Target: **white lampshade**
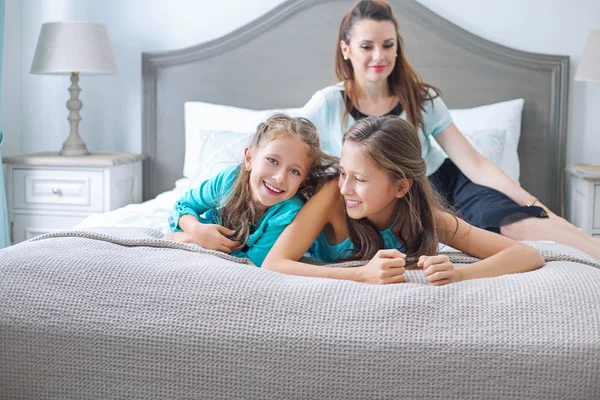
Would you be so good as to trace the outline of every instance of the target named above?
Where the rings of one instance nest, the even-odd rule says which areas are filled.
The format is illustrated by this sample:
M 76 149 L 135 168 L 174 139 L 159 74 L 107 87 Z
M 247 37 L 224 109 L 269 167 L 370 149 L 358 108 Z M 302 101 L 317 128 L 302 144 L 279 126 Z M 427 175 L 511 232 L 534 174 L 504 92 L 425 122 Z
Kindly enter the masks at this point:
M 74 72 L 85 74 L 114 74 L 118 73 L 116 62 L 105 26 L 99 23 L 72 21 L 66 22 L 52 22 L 43 24 L 40 33 L 30 73 L 35 74 L 70 74 Z
M 575 77 L 575 81 L 600 81 L 600 29 L 596 30 L 592 30 L 588 36 L 580 62 Z

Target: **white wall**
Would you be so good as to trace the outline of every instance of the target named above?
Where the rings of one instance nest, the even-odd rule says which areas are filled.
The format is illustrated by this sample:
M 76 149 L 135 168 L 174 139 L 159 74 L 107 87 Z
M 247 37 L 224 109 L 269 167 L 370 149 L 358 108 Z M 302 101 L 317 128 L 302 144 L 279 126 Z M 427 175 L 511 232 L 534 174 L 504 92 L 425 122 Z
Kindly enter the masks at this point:
M 90 151 L 107 150 L 141 152 L 141 53 L 167 50 L 189 46 L 224 35 L 280 4 L 283 0 L 43 0 L 6 0 L 5 49 L 2 75 L 2 119 L 6 142 L 2 150 L 5 155 L 28 152 L 58 150 L 68 135 L 67 112 L 65 104 L 68 99 L 69 78 L 65 76 L 30 75 L 29 71 L 41 23 L 59 20 L 90 20 L 103 23 L 107 26 L 120 71 L 116 76 L 80 77 L 82 107 L 80 132 Z M 600 28 L 600 2 L 596 0 L 494 0 L 417 0 L 439 15 L 482 37 L 519 50 L 571 56 L 571 76 L 574 75 L 589 29 Z M 575 82 L 571 79 L 567 155 L 567 162 L 600 163 L 600 128 L 593 113 L 600 111 L 600 84 Z
M 600 109 L 600 82 L 577 82 L 573 80 L 590 29 L 600 29 L 600 1 L 595 0 L 452 0 L 417 0 L 439 15 L 475 34 L 500 44 L 520 50 L 541 53 L 567 55 L 571 57 L 570 71 L 569 114 L 567 137 L 567 163 L 585 163 L 600 164 L 600 125 L 597 120 Z

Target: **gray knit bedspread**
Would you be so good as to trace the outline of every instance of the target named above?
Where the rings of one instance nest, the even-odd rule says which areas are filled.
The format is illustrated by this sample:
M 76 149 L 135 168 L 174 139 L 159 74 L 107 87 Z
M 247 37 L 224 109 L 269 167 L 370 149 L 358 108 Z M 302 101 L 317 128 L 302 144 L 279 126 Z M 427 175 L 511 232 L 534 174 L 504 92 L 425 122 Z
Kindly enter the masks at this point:
M 532 243 L 547 259 L 545 267 L 532 272 L 461 282 L 441 287 L 429 286 L 420 270 L 406 271 L 407 283 L 381 286 L 329 279 L 289 276 L 257 268 L 246 262 L 196 246 L 164 241 L 156 230 L 127 228 L 101 228 L 51 234 L 0 250 L 0 399 L 483 399 L 600 399 L 600 262 L 570 247 L 547 242 Z M 461 253 L 450 255 L 456 264 L 475 260 Z

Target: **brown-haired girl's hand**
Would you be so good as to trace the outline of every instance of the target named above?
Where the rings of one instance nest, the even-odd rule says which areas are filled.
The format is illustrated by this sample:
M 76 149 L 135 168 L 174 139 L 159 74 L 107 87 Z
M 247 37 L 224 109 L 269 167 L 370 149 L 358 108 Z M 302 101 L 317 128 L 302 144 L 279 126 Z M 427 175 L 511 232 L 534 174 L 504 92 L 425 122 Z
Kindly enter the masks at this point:
M 431 285 L 437 286 L 459 281 L 460 277 L 454 266 L 450 261 L 447 255 L 427 256 L 424 255 L 418 258 L 417 266 L 423 268 L 425 277 Z
M 372 284 L 388 284 L 405 282 L 405 278 L 404 274 L 405 270 L 405 257 L 407 256 L 396 249 L 387 249 L 383 250 L 379 250 L 369 263 L 359 268 L 359 281 Z

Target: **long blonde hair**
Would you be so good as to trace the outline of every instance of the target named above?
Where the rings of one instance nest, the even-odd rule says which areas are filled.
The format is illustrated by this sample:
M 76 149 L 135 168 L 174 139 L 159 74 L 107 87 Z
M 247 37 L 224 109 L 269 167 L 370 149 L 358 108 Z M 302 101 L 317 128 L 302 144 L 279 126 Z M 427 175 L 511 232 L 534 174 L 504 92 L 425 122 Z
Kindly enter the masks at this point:
M 309 171 L 297 194 L 306 200 L 326 181 L 337 175 L 339 169 L 337 158 L 329 156 L 322 151 L 319 144 L 319 138 L 316 128 L 307 118 L 293 118 L 283 114 L 274 114 L 263 123 L 259 124 L 250 146 L 254 149 L 258 149 L 273 140 L 286 136 L 299 139 L 308 146 L 311 163 Z M 250 184 L 250 172 L 240 166 L 238 174 L 229 193 L 219 211 L 221 225 L 237 231 L 232 239 L 241 242 L 239 249 L 244 247 L 251 232 L 252 225 L 256 223 L 260 216 L 252 199 Z
M 425 160 L 421 157 L 421 144 L 413 126 L 406 121 L 395 116 L 366 117 L 355 123 L 344 135 L 343 142 L 352 142 L 363 150 L 363 154 L 381 168 L 386 171 L 392 181 L 407 179 L 413 182 L 405 195 L 398 200 L 401 209 L 400 222 L 400 230 L 395 234 L 404 246 L 407 256 L 433 255 L 437 253 L 440 230 L 436 218 L 436 211 L 444 208 L 438 195 L 431 185 L 426 175 L 427 168 Z M 383 240 L 377 228 L 366 218 L 355 220 L 346 215 L 346 221 L 348 226 L 350 239 L 354 246 L 354 250 L 347 259 L 354 260 L 362 260 L 371 259 L 383 246 Z
M 344 97 L 346 108 L 344 120 L 357 104 L 357 90 L 353 68 L 350 60 L 344 60 L 340 45 L 340 41 L 350 44 L 355 23 L 362 20 L 389 21 L 393 23 L 396 29 L 397 49 L 395 66 L 388 78 L 388 85 L 390 94 L 397 96 L 409 122 L 414 126 L 423 128 L 423 120 L 422 113 L 425 109 L 424 101 L 431 101 L 442 94 L 439 89 L 427 83 L 423 82 L 420 76 L 407 60 L 404 53 L 404 46 L 402 38 L 398 32 L 398 24 L 389 4 L 383 0 L 360 0 L 343 19 L 339 29 L 336 45 L 335 62 L 335 72 L 338 79 L 344 82 Z M 433 90 L 434 94 L 430 94 L 429 89 Z

